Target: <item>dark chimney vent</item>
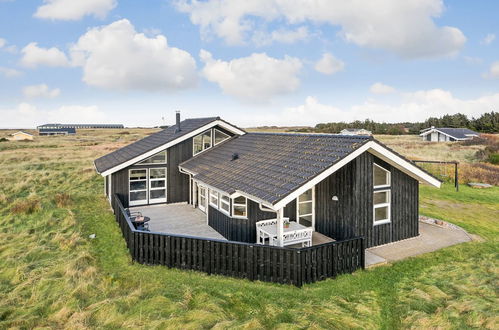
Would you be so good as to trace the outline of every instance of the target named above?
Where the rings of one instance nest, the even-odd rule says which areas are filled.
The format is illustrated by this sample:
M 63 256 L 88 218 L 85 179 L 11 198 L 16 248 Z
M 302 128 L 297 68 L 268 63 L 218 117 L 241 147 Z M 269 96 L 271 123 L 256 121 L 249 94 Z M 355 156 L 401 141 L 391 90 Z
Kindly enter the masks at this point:
M 176 112 L 176 132 L 177 132 L 181 131 L 180 122 L 180 112 L 178 109 Z
M 238 153 L 233 153 L 232 156 L 232 161 L 237 160 L 239 157 Z

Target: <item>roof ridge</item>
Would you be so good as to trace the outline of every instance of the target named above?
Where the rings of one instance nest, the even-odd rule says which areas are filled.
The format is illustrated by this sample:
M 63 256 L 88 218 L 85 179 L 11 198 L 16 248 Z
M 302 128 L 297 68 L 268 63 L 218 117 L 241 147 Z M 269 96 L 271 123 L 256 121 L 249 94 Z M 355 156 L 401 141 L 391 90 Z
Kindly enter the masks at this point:
M 273 135 L 294 136 L 311 136 L 332 137 L 346 138 L 353 139 L 369 139 L 373 138 L 371 136 L 363 135 L 347 135 L 343 134 L 327 133 L 309 133 L 303 132 L 305 133 L 295 132 L 247 132 L 247 134 L 262 135 Z

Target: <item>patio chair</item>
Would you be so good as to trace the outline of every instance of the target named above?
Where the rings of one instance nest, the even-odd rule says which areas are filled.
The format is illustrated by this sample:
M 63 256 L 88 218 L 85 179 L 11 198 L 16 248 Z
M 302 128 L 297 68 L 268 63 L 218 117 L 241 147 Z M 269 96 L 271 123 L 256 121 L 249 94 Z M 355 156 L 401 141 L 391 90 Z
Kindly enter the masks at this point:
M 130 218 L 141 217 L 142 217 L 142 213 L 138 211 L 130 211 L 129 207 L 128 209 L 127 207 L 125 210 L 127 214 Z

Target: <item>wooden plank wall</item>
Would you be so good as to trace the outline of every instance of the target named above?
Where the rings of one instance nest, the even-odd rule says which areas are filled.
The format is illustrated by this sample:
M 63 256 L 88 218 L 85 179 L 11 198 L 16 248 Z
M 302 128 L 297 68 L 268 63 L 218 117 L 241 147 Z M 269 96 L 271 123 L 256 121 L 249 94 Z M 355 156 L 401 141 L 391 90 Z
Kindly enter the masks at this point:
M 337 239 L 345 239 L 360 236 L 366 237 L 366 246 L 368 247 L 380 245 L 418 235 L 418 182 L 399 170 L 378 159 L 367 151 L 330 176 L 319 183 L 316 187 L 316 230 L 324 235 Z M 391 171 L 391 223 L 373 226 L 373 184 L 372 171 L 373 161 Z M 337 196 L 339 201 L 332 201 L 332 196 Z
M 295 249 L 228 241 L 214 240 L 194 237 L 137 231 L 131 223 L 118 196 L 114 195 L 114 205 L 115 217 L 121 230 L 130 254 L 133 260 L 143 264 L 158 265 L 164 265 L 168 267 L 201 271 L 210 274 L 215 274 L 241 278 L 301 286 L 310 283 L 334 277 L 340 274 L 353 272 L 358 269 L 363 269 L 365 252 L 364 239 L 360 237 L 342 241 L 332 242 L 312 247 Z
M 167 161 L 168 167 L 167 198 L 167 203 L 188 202 L 189 200 L 189 176 L 179 172 L 178 165 L 192 157 L 193 140 L 190 138 L 173 146 L 168 149 Z

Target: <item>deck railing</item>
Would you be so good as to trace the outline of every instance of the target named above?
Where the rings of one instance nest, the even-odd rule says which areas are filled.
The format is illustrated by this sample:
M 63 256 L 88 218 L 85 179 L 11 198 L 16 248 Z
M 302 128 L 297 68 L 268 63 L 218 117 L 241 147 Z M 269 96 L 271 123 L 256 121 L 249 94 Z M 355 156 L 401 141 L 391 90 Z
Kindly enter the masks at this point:
M 164 265 L 168 267 L 201 271 L 210 274 L 216 274 L 262 281 L 290 284 L 300 286 L 333 277 L 343 273 L 349 273 L 364 267 L 364 238 L 360 237 L 303 248 L 289 248 L 203 238 L 154 232 L 140 231 L 135 229 L 119 197 L 115 194 L 113 201 L 115 216 L 121 230 L 127 246 L 133 260 L 143 264 Z

